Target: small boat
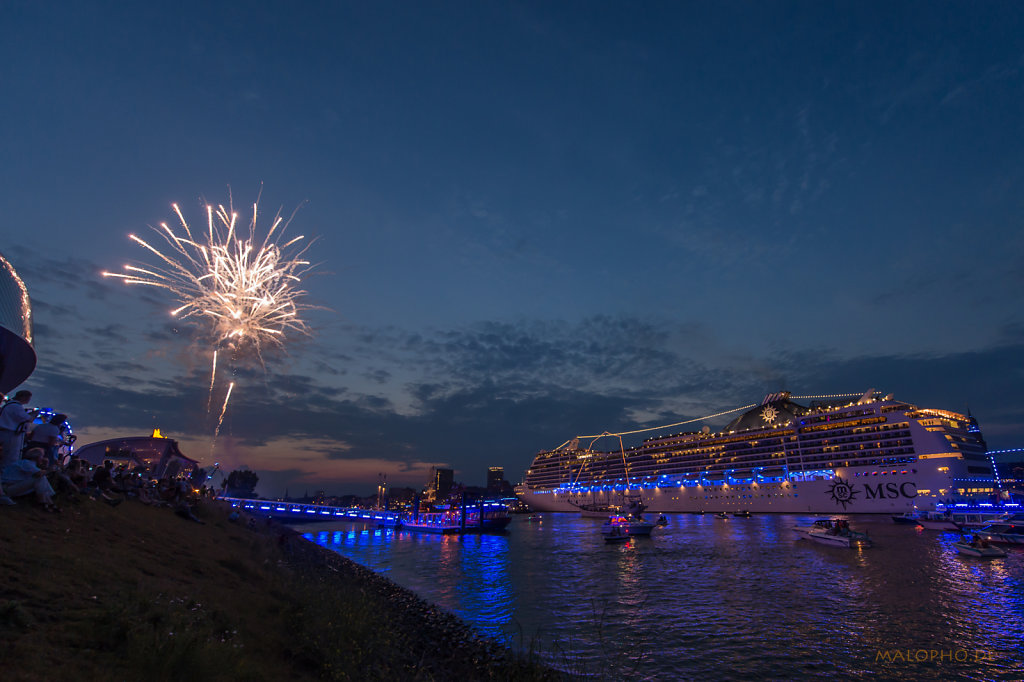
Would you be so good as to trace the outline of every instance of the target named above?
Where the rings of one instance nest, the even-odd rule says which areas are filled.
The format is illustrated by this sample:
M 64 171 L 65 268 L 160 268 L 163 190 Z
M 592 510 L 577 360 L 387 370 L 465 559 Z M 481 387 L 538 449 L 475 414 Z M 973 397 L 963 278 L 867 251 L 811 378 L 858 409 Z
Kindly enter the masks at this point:
M 724 512 L 719 512 L 714 515 L 714 517 L 720 519 L 727 519 L 730 517 Z
M 661 515 L 660 515 L 656 522 L 656 525 L 661 526 L 663 527 L 668 525 L 668 521 L 667 517 L 663 514 Z
M 616 537 L 621 534 L 631 537 L 636 536 L 650 536 L 656 524 L 647 521 L 639 517 L 613 516 L 602 525 L 602 533 L 607 537 L 611 536 Z
M 530 515 L 527 519 L 527 521 L 532 522 L 538 522 L 543 521 L 543 515 L 536 513 Z
M 891 518 L 894 523 L 908 525 L 918 525 L 919 512 L 907 512 L 903 514 L 891 516 Z
M 632 536 L 626 532 L 624 532 L 622 527 L 616 526 L 603 536 L 606 543 L 621 543 L 628 542 Z
M 739 518 L 750 518 L 752 513 L 748 510 L 739 510 L 732 513 L 733 516 Z
M 791 528 L 797 535 L 798 539 L 808 539 L 821 544 L 852 548 L 871 547 L 870 537 L 865 533 L 854 531 L 849 528 L 847 521 L 839 519 L 819 519 L 809 526 L 798 526 Z
M 940 530 L 957 531 L 961 530 L 960 525 L 953 521 L 949 512 L 926 512 L 918 516 L 917 523 L 924 528 L 930 530 Z
M 962 536 L 959 541 L 952 543 L 955 550 L 960 554 L 981 558 L 1000 558 L 1006 556 L 1006 552 L 1000 548 L 992 546 L 986 541 L 975 536 L 972 541 Z

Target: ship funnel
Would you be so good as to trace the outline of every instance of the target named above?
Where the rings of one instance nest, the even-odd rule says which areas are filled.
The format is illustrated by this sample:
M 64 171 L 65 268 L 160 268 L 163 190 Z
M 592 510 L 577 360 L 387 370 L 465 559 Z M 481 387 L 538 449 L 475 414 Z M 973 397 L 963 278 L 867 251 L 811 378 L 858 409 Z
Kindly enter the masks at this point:
M 875 389 L 871 388 L 858 400 L 857 404 L 864 404 L 870 401 L 875 393 Z

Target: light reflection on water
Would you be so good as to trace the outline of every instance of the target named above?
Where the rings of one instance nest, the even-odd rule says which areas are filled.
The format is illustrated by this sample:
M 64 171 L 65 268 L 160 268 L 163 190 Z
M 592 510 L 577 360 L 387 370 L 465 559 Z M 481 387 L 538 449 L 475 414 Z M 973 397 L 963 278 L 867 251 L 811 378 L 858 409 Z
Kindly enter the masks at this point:
M 1024 548 L 1011 548 L 1006 559 L 983 560 L 956 555 L 951 546 L 956 536 L 891 523 L 887 517 L 851 517 L 854 528 L 869 531 L 876 546 L 863 550 L 826 547 L 796 539 L 790 528 L 802 519 L 795 516 L 757 515 L 748 519 L 716 519 L 711 515 L 671 515 L 669 527 L 623 545 L 605 545 L 599 532 L 600 520 L 550 513 L 539 523 L 517 516 L 507 534 L 455 537 L 371 529 L 361 525 L 305 526 L 306 537 L 382 574 L 452 612 L 481 631 L 518 649 L 540 648 L 554 663 L 606 679 L 627 675 L 640 680 L 711 679 L 803 679 L 826 676 L 934 679 L 1020 680 L 1024 675 L 1019 645 L 1024 626 Z

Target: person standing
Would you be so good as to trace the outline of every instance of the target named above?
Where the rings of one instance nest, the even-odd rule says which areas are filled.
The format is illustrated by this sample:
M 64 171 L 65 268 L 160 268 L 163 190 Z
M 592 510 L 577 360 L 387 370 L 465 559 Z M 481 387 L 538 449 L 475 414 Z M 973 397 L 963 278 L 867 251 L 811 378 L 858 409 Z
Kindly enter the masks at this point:
M 21 457 L 25 428 L 34 421 L 32 415 L 25 409 L 25 405 L 30 401 L 32 395 L 30 391 L 22 390 L 16 393 L 12 399 L 7 401 L 0 409 L 0 472 L 9 465 L 17 462 Z M 4 494 L 2 486 L 0 486 L 0 504 L 14 504 L 10 497 Z

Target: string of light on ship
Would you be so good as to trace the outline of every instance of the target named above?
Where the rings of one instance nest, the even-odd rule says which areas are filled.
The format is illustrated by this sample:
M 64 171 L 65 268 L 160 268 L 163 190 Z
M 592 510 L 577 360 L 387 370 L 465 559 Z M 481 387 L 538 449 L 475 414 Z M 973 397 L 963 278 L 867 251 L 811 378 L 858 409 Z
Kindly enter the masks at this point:
M 580 435 L 566 441 L 553 450 L 559 450 L 575 439 L 590 438 L 596 439 L 607 436 L 618 437 L 670 428 L 702 421 L 708 420 L 757 407 L 758 403 L 749 405 L 718 413 L 675 423 L 616 433 L 607 432 L 595 435 Z M 823 395 L 809 396 L 793 396 L 792 400 L 808 400 L 858 397 L 864 395 L 861 393 L 848 394 Z

